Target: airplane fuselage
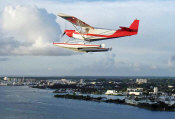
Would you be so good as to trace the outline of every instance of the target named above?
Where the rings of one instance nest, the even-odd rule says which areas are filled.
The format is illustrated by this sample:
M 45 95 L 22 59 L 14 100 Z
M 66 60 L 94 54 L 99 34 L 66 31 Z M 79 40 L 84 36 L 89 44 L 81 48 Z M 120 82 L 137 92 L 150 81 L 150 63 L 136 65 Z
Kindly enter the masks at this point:
M 63 31 L 65 32 L 67 36 L 78 39 L 88 41 L 94 41 L 108 39 L 122 37 L 126 36 L 135 35 L 137 34 L 137 31 L 132 31 L 120 29 L 118 30 L 114 30 L 102 29 L 96 28 L 94 29 L 89 29 L 89 31 L 88 32 L 84 32 L 82 33 L 75 30 L 67 30 Z

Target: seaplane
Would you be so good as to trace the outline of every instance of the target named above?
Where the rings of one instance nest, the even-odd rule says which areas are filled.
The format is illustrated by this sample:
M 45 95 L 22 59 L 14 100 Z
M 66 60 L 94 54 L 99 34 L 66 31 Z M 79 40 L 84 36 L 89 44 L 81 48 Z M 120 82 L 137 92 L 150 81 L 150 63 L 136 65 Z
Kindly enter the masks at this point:
M 69 49 L 80 52 L 100 52 L 109 51 L 113 49 L 111 48 L 105 48 L 105 44 L 95 45 L 97 44 L 89 44 L 90 42 L 104 40 L 118 38 L 128 36 L 137 35 L 139 26 L 139 20 L 135 19 L 129 27 L 124 27 L 120 26 L 119 29 L 115 30 L 111 30 L 107 29 L 98 28 L 91 26 L 77 18 L 73 16 L 68 15 L 61 13 L 57 15 L 58 16 L 70 22 L 74 26 L 75 30 L 64 30 L 63 34 L 61 36 L 62 38 L 65 34 L 66 35 L 71 38 L 81 40 L 85 42 L 77 43 L 72 43 L 66 42 L 62 43 L 52 43 L 55 45 L 60 47 Z

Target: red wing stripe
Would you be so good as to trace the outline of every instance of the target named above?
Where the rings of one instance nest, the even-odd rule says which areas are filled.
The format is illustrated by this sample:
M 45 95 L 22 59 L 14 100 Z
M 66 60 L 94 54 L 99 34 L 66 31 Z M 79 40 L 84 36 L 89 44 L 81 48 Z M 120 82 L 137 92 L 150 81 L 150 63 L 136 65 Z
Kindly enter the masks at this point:
M 75 44 L 63 43 L 52 43 L 55 44 L 61 44 L 72 45 L 76 45 L 89 46 L 101 46 L 99 45 L 91 45 L 79 44 Z

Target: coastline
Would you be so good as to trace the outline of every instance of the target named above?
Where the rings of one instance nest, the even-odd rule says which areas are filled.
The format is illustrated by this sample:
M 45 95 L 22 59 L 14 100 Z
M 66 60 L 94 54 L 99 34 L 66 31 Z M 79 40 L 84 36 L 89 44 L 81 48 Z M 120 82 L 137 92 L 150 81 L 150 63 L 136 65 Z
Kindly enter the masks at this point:
M 170 111 L 174 112 L 175 110 L 175 105 L 169 105 L 163 102 L 151 103 L 153 104 L 142 102 L 134 103 L 130 103 L 125 99 L 108 99 L 104 97 L 98 96 L 100 97 L 93 97 L 88 95 L 86 96 L 81 95 L 69 94 L 57 94 L 53 96 L 56 98 L 62 98 L 69 99 L 82 100 L 87 101 L 102 102 L 108 103 L 121 104 L 129 105 L 137 107 L 146 109 L 156 111 Z

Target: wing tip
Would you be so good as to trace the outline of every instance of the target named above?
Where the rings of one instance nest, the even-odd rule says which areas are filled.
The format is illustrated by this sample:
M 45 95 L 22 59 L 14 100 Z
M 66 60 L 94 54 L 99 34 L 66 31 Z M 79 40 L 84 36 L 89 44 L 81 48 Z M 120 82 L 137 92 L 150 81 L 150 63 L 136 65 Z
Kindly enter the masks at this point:
M 64 13 L 58 13 L 58 16 L 62 17 L 66 17 L 71 16 Z

